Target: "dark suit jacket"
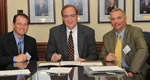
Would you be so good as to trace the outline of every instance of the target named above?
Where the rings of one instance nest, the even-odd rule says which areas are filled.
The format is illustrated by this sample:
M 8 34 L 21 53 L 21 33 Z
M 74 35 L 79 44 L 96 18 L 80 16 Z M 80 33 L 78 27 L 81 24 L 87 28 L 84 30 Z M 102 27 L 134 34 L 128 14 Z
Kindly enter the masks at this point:
M 130 25 L 127 25 L 124 35 L 124 39 L 122 47 L 123 50 L 127 44 L 131 49 L 131 51 L 126 54 L 122 51 L 123 52 L 123 56 L 131 71 L 136 72 L 142 72 L 143 69 L 147 67 L 144 65 L 148 65 L 146 63 L 146 61 L 148 57 L 148 50 L 145 39 L 144 40 L 144 36 L 142 30 L 140 28 L 134 27 Z M 116 38 L 115 30 L 114 29 L 104 35 L 103 39 L 104 43 L 100 57 L 103 58 L 109 53 L 114 53 L 115 50 Z
M 79 57 L 82 58 L 86 59 L 87 60 L 96 60 L 98 56 L 97 57 L 96 50 L 96 44 L 94 30 L 86 26 L 79 24 L 78 25 L 78 34 L 77 32 L 78 42 L 77 40 L 78 44 L 78 49 Z M 62 60 L 67 60 L 66 57 L 67 57 L 66 52 L 67 54 L 67 37 L 66 26 L 63 24 L 62 23 L 61 25 L 54 27 L 50 29 L 50 34 L 48 44 L 48 48 L 46 54 L 46 60 L 49 60 L 50 62 L 51 58 L 51 57 L 55 52 L 61 54 L 62 56 Z
M 11 32 L 0 36 L 0 62 L 3 63 L 1 62 L 8 63 L 13 62 L 13 57 L 18 55 L 18 51 L 15 38 L 13 34 L 13 32 Z M 36 41 L 35 39 L 26 35 L 24 37 L 24 53 L 28 52 L 31 56 L 32 56 L 30 60 L 33 61 L 34 59 L 34 61 L 38 60 L 37 54 Z
M 150 12 L 150 4 L 149 2 L 147 6 L 144 2 L 144 4 L 142 4 L 140 9 L 140 13 L 143 13 L 144 15 L 144 11 L 148 12 L 145 14 L 149 14 Z

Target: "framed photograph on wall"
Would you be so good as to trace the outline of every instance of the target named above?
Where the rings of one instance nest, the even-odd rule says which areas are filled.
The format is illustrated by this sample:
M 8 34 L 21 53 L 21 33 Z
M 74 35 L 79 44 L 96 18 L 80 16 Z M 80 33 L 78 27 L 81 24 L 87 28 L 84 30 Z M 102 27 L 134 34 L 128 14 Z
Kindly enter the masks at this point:
M 150 20 L 150 0 L 134 0 L 133 5 L 133 22 L 149 22 Z
M 110 22 L 109 15 L 112 10 L 116 8 L 120 8 L 121 9 L 124 11 L 125 11 L 125 0 L 98 0 L 98 23 L 106 23 Z
M 90 16 L 89 11 L 89 0 L 63 0 L 63 7 L 68 4 L 70 4 L 76 6 L 76 7 L 78 10 L 79 15 L 78 20 L 78 22 L 83 23 L 90 23 L 90 21 L 89 17 L 90 19 L 89 14 Z
M 55 12 L 54 8 L 55 10 L 54 4 L 54 0 L 28 0 L 28 6 L 29 12 L 28 10 L 29 14 L 28 12 L 29 16 L 31 25 L 32 24 L 46 24 L 44 23 L 50 24 L 54 24 L 55 22 Z

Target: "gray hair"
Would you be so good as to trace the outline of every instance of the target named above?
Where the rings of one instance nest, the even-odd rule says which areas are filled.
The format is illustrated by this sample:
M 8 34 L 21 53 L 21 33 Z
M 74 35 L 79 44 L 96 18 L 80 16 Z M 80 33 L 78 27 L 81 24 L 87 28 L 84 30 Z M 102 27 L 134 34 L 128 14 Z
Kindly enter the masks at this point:
M 112 10 L 110 14 L 113 12 L 120 11 L 122 12 L 125 17 L 125 13 L 122 9 L 118 8 L 116 8 Z

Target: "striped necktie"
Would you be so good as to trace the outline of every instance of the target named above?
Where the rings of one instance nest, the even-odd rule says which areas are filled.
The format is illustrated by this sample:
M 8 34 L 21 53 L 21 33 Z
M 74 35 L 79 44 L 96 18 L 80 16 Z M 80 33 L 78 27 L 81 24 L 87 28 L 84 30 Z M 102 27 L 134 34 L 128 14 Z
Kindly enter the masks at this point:
M 67 60 L 70 61 L 74 61 L 74 46 L 73 42 L 72 31 L 70 31 L 70 33 L 67 46 Z
M 18 53 L 21 54 L 22 53 L 21 46 L 21 41 L 19 41 L 18 44 Z

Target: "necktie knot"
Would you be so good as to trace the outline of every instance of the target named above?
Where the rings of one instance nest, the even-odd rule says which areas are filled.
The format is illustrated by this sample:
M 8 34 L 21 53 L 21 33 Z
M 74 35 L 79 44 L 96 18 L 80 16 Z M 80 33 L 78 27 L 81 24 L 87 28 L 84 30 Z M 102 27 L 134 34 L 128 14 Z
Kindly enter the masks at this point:
M 118 35 L 118 39 L 122 38 L 121 37 L 119 33 Z
M 70 34 L 72 34 L 72 31 L 70 31 Z

